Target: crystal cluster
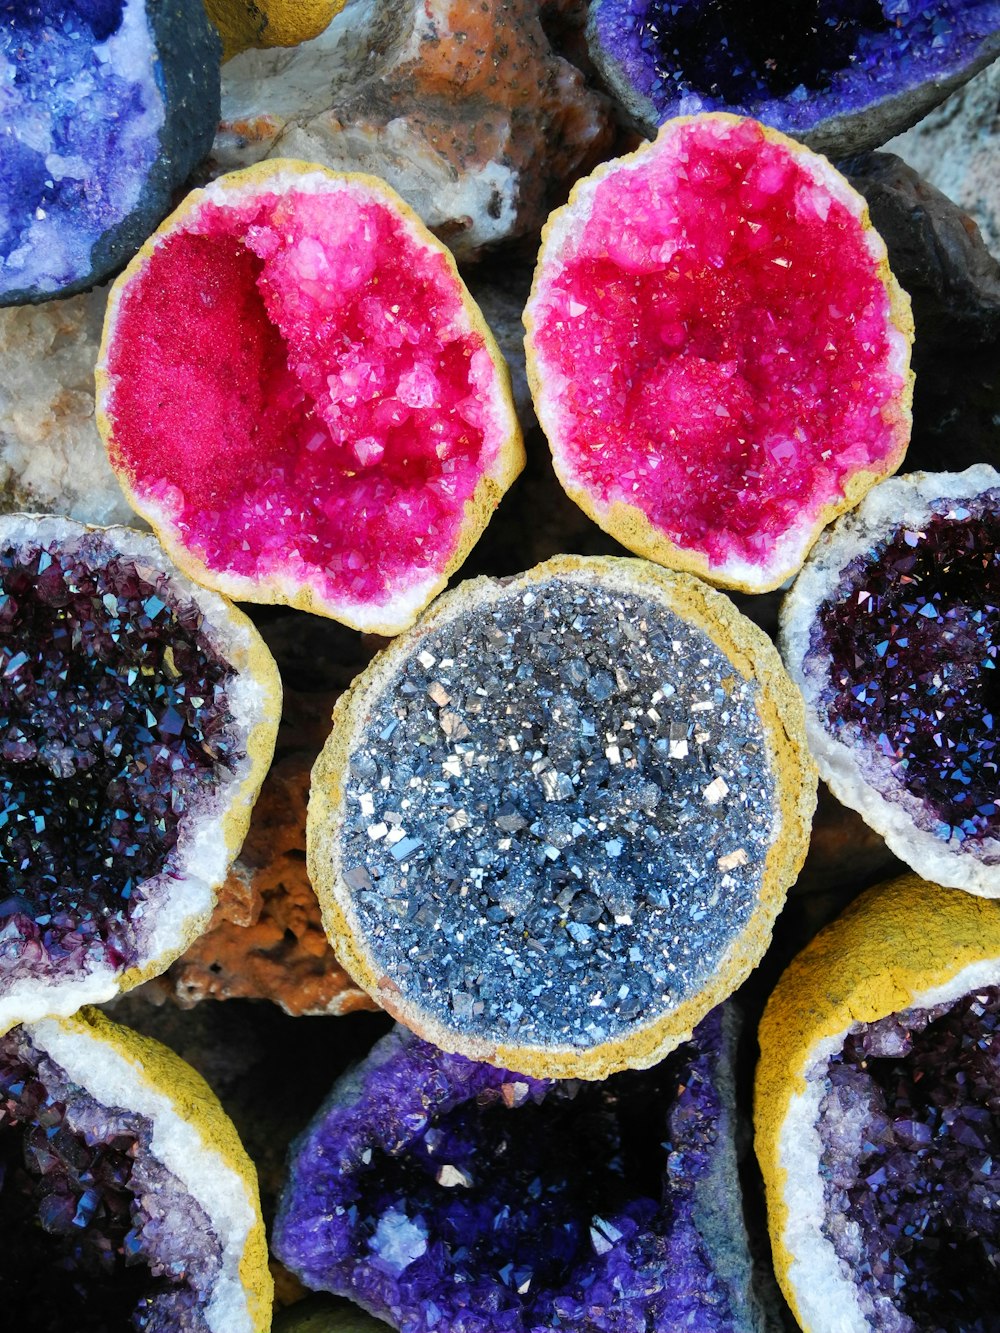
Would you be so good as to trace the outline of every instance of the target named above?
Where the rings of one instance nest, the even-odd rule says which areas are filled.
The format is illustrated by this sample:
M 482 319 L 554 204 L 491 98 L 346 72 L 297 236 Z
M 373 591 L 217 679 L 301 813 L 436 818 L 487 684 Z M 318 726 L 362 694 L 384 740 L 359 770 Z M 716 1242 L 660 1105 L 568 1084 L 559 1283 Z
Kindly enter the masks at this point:
M 613 505 L 630 505 L 672 544 L 708 562 L 708 575 L 749 587 L 757 575 L 773 587 L 796 568 L 826 506 L 841 504 L 860 473 L 881 474 L 897 465 L 907 438 L 900 403 L 905 395 L 906 347 L 860 206 L 828 166 L 768 138 L 757 123 L 705 117 L 665 132 L 650 149 L 580 187 L 543 250 L 529 312 L 529 344 L 535 351 L 536 403 L 564 485 L 576 499 L 582 491 L 601 525 L 614 523 Z
M 201 633 L 202 617 L 196 605 L 179 600 L 162 573 L 110 553 L 102 533 L 62 542 L 9 541 L 0 547 L 0 867 L 3 881 L 0 969 L 41 976 L 55 963 L 72 970 L 99 959 L 117 969 L 134 963 L 146 880 L 169 872 L 181 822 L 198 798 L 242 760 L 242 748 L 234 739 L 224 690 L 233 673 Z
M 819 608 L 806 661 L 830 659 L 820 703 L 827 729 L 854 748 L 859 740 L 876 759 L 867 777 L 888 795 L 900 787 L 922 803 L 913 817 L 918 826 L 946 841 L 974 842 L 1000 835 L 997 724 L 999 699 L 994 681 L 1000 637 L 1000 491 L 993 489 L 964 501 L 942 501 L 920 526 L 899 526 L 844 568 L 835 591 Z
M 22 303 L 78 291 L 106 276 L 132 255 L 169 207 L 172 193 L 209 149 L 219 112 L 219 42 L 199 0 L 171 0 L 170 4 L 130 0 L 21 0 L 0 13 L 0 107 L 4 123 L 4 146 L 0 161 L 0 304 Z
M 365 731 L 352 748 L 340 841 L 342 873 L 377 968 L 449 1026 L 466 1034 L 592 1048 L 668 1011 L 704 987 L 758 906 L 764 860 L 775 836 L 774 783 L 754 681 L 742 678 L 705 632 L 643 595 L 555 578 L 498 597 L 425 633 L 366 719 Z
M 104 1107 L 73 1083 L 19 1029 L 0 1040 L 0 1227 L 4 1236 L 2 1278 L 5 1317 L 38 1333 L 65 1333 L 69 1311 L 76 1333 L 208 1333 L 202 1310 L 222 1260 L 205 1214 L 177 1181 L 150 1153 L 152 1124 L 138 1113 Z
M 692 0 L 679 4 L 663 0 L 594 0 L 589 31 L 592 56 L 632 115 L 650 130 L 675 115 L 721 110 L 751 115 L 836 156 L 878 146 L 914 120 L 997 54 L 1000 5 L 994 0 L 939 0 L 914 5 L 905 0 L 776 0 L 748 5 L 738 0 Z
M 349 619 L 439 577 L 454 552 L 478 485 L 498 460 L 515 424 L 484 328 L 469 317 L 465 293 L 444 250 L 422 239 L 384 190 L 332 176 L 304 173 L 276 184 L 209 194 L 157 245 L 148 262 L 123 288 L 107 358 L 113 458 L 141 502 L 163 514 L 177 536 L 211 571 L 253 582 L 225 587 L 252 594 L 258 581 L 308 589 L 311 609 L 342 608 Z
M 621 1073 L 600 1084 L 542 1081 L 447 1054 L 397 1028 L 341 1086 L 297 1145 L 275 1228 L 275 1252 L 310 1285 L 347 1295 L 408 1333 L 537 1333 L 552 1329 L 642 1333 L 651 1328 L 733 1333 L 752 1327 L 747 1248 L 740 1209 L 727 1064 L 732 1058 L 732 1031 L 722 1010 L 714 1010 L 695 1031 L 692 1040 L 651 1071 Z
M 858 1283 L 860 1301 L 872 1327 L 891 1333 L 928 1329 L 961 1329 L 965 1333 L 990 1333 L 997 1328 L 1000 1289 L 995 1260 L 1000 1246 L 1000 988 L 993 986 L 931 1009 L 910 1010 L 855 1029 L 826 1071 L 828 1086 L 817 1122 L 823 1146 L 821 1163 L 828 1214 L 823 1228 Z

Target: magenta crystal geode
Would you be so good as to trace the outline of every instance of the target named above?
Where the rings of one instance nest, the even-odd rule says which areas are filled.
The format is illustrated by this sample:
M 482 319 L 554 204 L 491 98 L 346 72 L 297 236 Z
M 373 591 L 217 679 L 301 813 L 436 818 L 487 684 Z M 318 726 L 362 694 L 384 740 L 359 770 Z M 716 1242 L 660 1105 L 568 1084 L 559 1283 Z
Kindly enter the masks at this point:
M 603 1084 L 538 1080 L 440 1051 L 399 1028 L 382 1041 L 360 1067 L 342 1081 L 295 1147 L 274 1233 L 274 1251 L 308 1286 L 344 1294 L 408 1333 L 538 1333 L 553 1329 L 622 1333 L 689 1328 L 705 1333 L 741 1333 L 757 1326 L 734 1148 L 733 1015 L 717 1008 L 697 1028 L 691 1041 L 650 1071 L 616 1074 Z

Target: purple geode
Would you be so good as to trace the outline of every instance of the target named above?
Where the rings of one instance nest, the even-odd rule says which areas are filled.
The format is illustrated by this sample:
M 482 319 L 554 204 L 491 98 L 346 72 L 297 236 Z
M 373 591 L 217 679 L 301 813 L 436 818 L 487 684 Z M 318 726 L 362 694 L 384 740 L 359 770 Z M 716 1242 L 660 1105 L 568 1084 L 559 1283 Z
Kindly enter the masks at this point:
M 378 1044 L 363 1064 L 341 1081 L 295 1148 L 273 1235 L 274 1252 L 311 1287 L 346 1295 L 408 1333 L 538 1333 L 552 1329 L 646 1333 L 749 1331 L 756 1321 L 734 1143 L 734 1014 L 724 1007 L 710 1012 L 687 1043 L 650 1071 L 619 1073 L 603 1083 L 540 1081 L 440 1051 L 399 1027 Z
M 208 152 L 220 116 L 220 42 L 200 0 L 15 0 L 0 6 L 0 115 L 4 129 L 0 154 L 0 304 L 18 304 L 69 295 L 104 278 L 131 257 L 169 209 L 173 192 Z
M 821 1104 L 818 1128 L 823 1147 L 821 1169 L 828 1212 L 823 1230 L 854 1276 L 863 1310 L 872 1327 L 884 1333 L 910 1333 L 914 1330 L 960 1330 L 964 1333 L 997 1333 L 1000 1323 L 1000 987 L 991 986 L 934 1008 L 897 1014 L 855 1030 L 827 1069 L 828 1089 Z
M 1000 53 L 1000 0 L 939 0 L 917 4 L 905 0 L 721 0 L 592 0 L 587 34 L 593 59 L 632 118 L 650 133 L 670 117 L 717 110 L 752 116 L 835 158 L 876 147 L 911 124 Z
M 206 1215 L 172 1174 L 149 1153 L 153 1125 L 139 1113 L 104 1107 L 77 1086 L 35 1045 L 25 1029 L 17 1029 L 0 1040 L 0 1234 L 3 1238 L 0 1278 L 5 1328 L 21 1327 L 38 1333 L 83 1333 L 208 1333 L 202 1310 L 221 1266 L 222 1255 Z

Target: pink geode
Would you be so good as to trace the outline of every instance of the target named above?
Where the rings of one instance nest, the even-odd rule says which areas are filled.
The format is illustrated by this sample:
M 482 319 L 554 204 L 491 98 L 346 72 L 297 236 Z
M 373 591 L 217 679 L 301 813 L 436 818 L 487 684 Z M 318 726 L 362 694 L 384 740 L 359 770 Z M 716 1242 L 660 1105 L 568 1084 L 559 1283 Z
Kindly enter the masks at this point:
M 722 585 L 764 592 L 795 573 L 823 525 L 899 466 L 909 437 L 911 319 L 908 300 L 889 271 L 884 243 L 872 229 L 864 202 L 826 160 L 753 121 L 722 114 L 668 121 L 654 143 L 600 168 L 580 185 L 547 225 L 526 316 L 529 371 L 538 416 L 552 447 L 555 468 L 565 489 L 599 524 L 633 550 L 669 566 L 692 570 Z
M 202 581 L 242 600 L 289 603 L 387 634 L 405 628 L 461 562 L 524 461 L 504 360 L 446 251 L 388 187 L 372 178 L 343 176 L 295 162 L 268 162 L 222 179 L 189 197 L 140 252 L 112 291 L 98 376 L 98 420 L 125 491 L 183 568 Z

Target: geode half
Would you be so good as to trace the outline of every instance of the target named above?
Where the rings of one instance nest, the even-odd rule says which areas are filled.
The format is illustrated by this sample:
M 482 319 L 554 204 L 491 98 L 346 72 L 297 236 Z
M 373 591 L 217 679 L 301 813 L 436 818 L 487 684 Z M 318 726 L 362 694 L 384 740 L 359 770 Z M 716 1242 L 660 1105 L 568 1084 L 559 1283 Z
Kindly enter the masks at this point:
M 543 1081 L 443 1053 L 400 1028 L 381 1041 L 362 1065 L 340 1083 L 294 1149 L 273 1238 L 277 1254 L 312 1287 L 344 1294 L 407 1333 L 536 1333 L 555 1328 L 623 1333 L 692 1327 L 704 1333 L 735 1333 L 755 1327 L 749 1258 L 737 1172 L 732 1062 L 735 1042 L 732 1012 L 717 1009 L 702 1021 L 689 1042 L 648 1072 L 617 1074 L 603 1084 Z

